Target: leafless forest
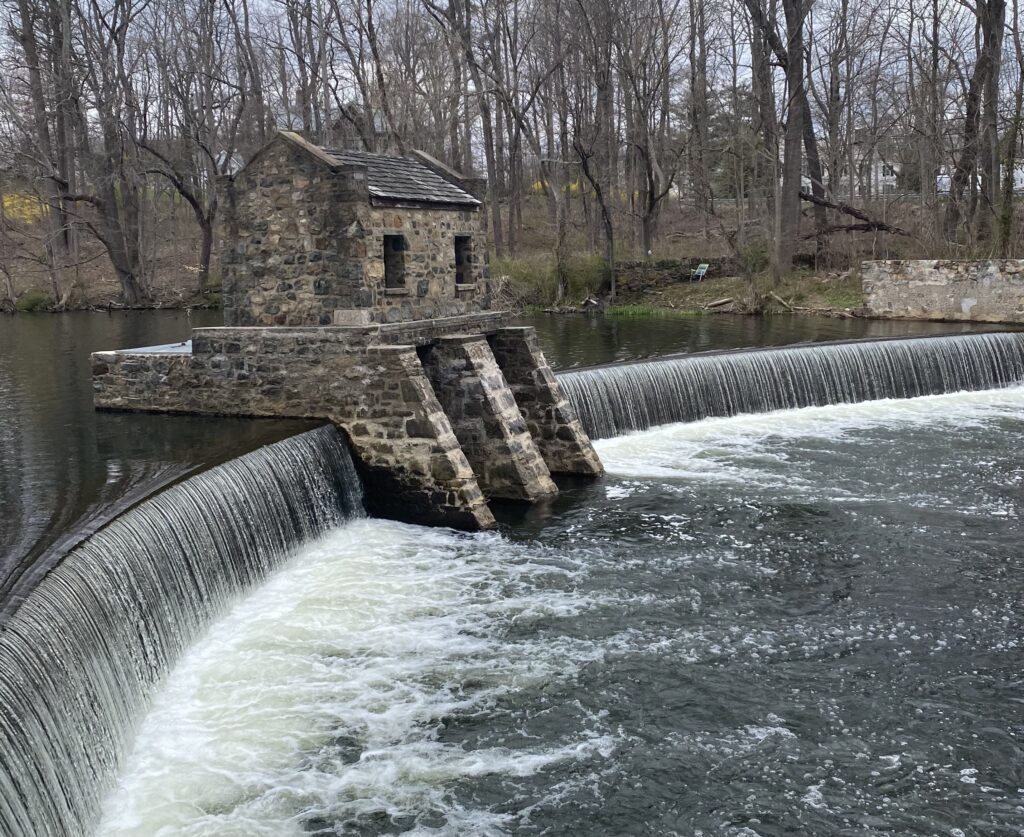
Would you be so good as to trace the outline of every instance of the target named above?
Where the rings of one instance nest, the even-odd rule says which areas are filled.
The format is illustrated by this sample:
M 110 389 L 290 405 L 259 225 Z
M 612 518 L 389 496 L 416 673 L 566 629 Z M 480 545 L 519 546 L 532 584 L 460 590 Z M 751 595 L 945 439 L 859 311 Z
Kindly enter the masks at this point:
M 2 187 L 0 298 L 30 275 L 58 306 L 69 299 L 85 275 L 108 274 L 125 304 L 146 303 L 159 273 L 171 271 L 182 286 L 201 291 L 215 274 L 219 175 L 229 174 L 280 127 L 300 131 L 317 143 L 395 153 L 419 147 L 460 169 L 486 175 L 494 254 L 509 259 L 539 245 L 549 252 L 559 278 L 570 256 L 588 250 L 612 264 L 616 259 L 679 254 L 682 240 L 784 276 L 799 255 L 836 268 L 863 254 L 1013 255 L 1019 243 L 1014 194 L 1024 183 L 1021 149 L 1024 56 L 1015 0 L 779 0 L 5 0 L 0 96 Z

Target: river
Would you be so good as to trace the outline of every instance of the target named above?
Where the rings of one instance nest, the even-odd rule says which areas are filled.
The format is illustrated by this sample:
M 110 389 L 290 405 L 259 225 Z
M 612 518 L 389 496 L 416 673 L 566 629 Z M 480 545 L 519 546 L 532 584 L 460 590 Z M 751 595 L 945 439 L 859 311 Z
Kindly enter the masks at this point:
M 675 424 L 597 442 L 609 474 L 599 482 L 567 484 L 551 504 L 503 513 L 499 532 L 470 535 L 360 518 L 334 527 L 299 548 L 264 581 L 231 598 L 152 689 L 116 777 L 104 778 L 100 835 L 255 837 L 259 835 L 729 835 L 1005 835 L 1022 833 L 1024 781 L 1020 687 L 1023 588 L 1020 511 L 1024 490 L 1024 388 L 804 408 Z M 32 350 L 76 369 L 61 379 L 73 398 L 50 386 L 34 403 L 48 366 L 14 377 L 9 354 L 0 374 L 6 439 L 28 434 L 36 452 L 3 453 L 4 514 L 24 545 L 37 537 L 19 528 L 38 511 L 100 509 L 114 494 L 78 488 L 119 461 L 138 462 L 142 488 L 165 466 L 178 473 L 274 437 L 273 424 L 147 416 L 87 416 L 83 342 L 52 337 Z M 667 321 L 547 318 L 537 321 L 544 348 L 560 368 L 683 351 L 909 333 L 960 332 L 961 326 L 710 317 Z M 155 315 L 161 327 L 97 339 L 151 344 L 181 337 L 179 315 Z M 34 531 L 56 543 L 53 511 Z M 79 419 L 84 427 L 70 450 L 59 442 Z M 28 497 L 11 517 L 7 498 Z M 4 346 L 27 352 L 24 338 Z

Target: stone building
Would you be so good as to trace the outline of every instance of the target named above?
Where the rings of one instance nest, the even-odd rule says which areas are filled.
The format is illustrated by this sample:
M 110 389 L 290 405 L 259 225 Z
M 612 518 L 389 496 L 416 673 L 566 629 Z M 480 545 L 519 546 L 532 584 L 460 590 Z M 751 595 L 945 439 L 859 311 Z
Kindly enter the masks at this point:
M 483 181 L 465 177 L 422 152 L 403 157 L 348 151 L 333 151 L 313 145 L 296 134 L 282 131 L 233 177 L 226 180 L 225 245 L 222 255 L 225 321 L 226 326 L 309 326 L 393 323 L 490 311 L 491 297 L 487 260 L 486 221 L 480 198 Z

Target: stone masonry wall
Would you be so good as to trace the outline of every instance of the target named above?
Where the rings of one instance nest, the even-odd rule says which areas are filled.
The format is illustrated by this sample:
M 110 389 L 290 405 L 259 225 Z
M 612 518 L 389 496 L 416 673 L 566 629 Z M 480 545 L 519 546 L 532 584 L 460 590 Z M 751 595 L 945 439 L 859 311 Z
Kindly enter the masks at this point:
M 281 135 L 267 146 L 232 180 L 227 180 L 222 259 L 225 321 L 228 326 L 312 326 L 333 324 L 335 311 L 350 313 L 349 322 L 399 322 L 483 311 L 491 308 L 485 214 L 481 209 L 374 205 L 369 195 L 365 166 L 333 164 L 322 152 Z M 384 235 L 400 234 L 406 239 L 404 288 L 385 288 L 383 257 Z M 456 287 L 455 235 L 469 235 L 471 258 L 467 270 L 469 281 Z
M 603 467 L 574 410 L 562 393 L 556 379 L 539 346 L 534 329 L 529 327 L 504 327 L 488 335 L 489 344 L 523 416 L 533 439 L 551 473 L 598 476 L 603 473 Z
M 366 484 L 371 513 L 404 520 L 469 529 L 487 528 L 495 524 L 470 466 L 427 379 L 413 346 L 351 346 L 339 339 L 324 340 L 322 330 L 212 329 L 196 331 L 192 354 L 96 353 L 93 357 L 94 399 L 98 408 L 226 415 L 312 417 L 329 418 L 347 432 Z M 211 337 L 202 331 L 221 332 Z
M 953 261 L 935 260 L 889 260 L 864 262 L 862 268 L 866 312 L 869 316 L 942 320 L 963 320 L 983 322 L 1024 322 L 1024 260 Z
M 483 214 L 480 210 L 381 207 L 368 205 L 357 208 L 366 255 L 363 264 L 367 294 L 356 307 L 371 309 L 374 321 L 388 323 L 457 315 L 491 309 L 491 292 Z M 405 282 L 403 288 L 386 288 L 383 259 L 384 235 L 403 235 L 408 248 L 404 254 Z M 455 235 L 465 235 L 471 238 L 471 258 L 467 272 L 470 282 L 456 286 Z
M 356 221 L 355 204 L 367 196 L 366 170 L 355 166 L 333 170 L 291 143 L 280 138 L 266 147 L 226 188 L 222 261 L 225 324 L 245 326 L 330 325 L 336 309 L 356 307 L 364 284 L 362 272 L 363 245 L 342 234 Z

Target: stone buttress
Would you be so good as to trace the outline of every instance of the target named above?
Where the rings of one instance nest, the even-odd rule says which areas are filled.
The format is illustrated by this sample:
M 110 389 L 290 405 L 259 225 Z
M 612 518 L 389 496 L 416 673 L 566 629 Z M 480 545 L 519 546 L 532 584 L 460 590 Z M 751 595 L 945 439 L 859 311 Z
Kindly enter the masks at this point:
M 534 328 L 529 327 L 503 327 L 488 334 L 488 342 L 498 365 L 501 369 L 535 443 L 552 474 L 598 476 L 604 472 L 603 466 L 573 408 L 562 394 L 556 379 L 539 346 Z
M 443 336 L 424 352 L 427 374 L 483 491 L 488 497 L 532 501 L 558 493 L 548 468 L 536 447 L 505 378 L 497 364 L 484 335 Z
M 180 413 L 329 419 L 345 431 L 365 483 L 368 511 L 382 517 L 469 530 L 489 528 L 496 524 L 485 497 L 534 502 L 558 491 L 548 472 L 593 475 L 601 473 L 601 464 L 558 387 L 530 329 L 502 329 L 491 316 L 476 315 L 390 325 L 281 328 L 196 328 L 191 344 L 93 354 L 94 403 L 101 409 Z

